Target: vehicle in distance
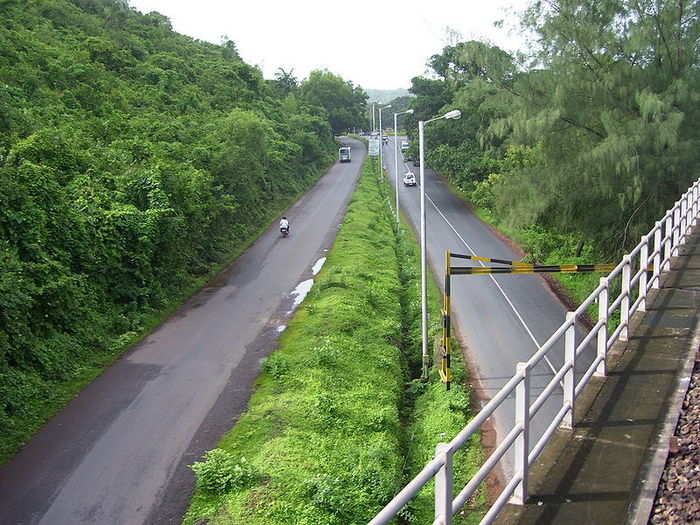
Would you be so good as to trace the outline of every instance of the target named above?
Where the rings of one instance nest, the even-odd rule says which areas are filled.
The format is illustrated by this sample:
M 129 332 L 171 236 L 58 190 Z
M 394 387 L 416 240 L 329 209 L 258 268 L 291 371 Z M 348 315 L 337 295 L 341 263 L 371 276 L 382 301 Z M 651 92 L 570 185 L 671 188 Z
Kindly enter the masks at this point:
M 400 145 L 400 148 L 402 152 L 404 152 L 409 149 L 409 145 L 407 141 L 402 141 Z
M 403 178 L 403 182 L 405 186 L 416 186 L 416 182 L 415 175 L 411 172 L 410 171 L 405 174 Z
M 351 148 L 349 147 L 343 147 L 339 148 L 339 160 L 341 163 L 346 162 L 351 162 Z
M 413 159 L 413 166 L 420 166 L 420 161 L 418 157 L 417 157 Z

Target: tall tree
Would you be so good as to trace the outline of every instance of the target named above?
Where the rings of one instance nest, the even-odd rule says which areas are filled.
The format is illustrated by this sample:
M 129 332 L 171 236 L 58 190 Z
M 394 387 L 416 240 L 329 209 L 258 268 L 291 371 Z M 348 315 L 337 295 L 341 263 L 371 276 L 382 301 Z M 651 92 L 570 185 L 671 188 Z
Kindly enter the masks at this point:
M 316 70 L 311 72 L 309 76 L 301 85 L 302 98 L 308 103 L 322 108 L 326 111 L 334 133 L 342 132 L 353 127 L 366 127 L 365 110 L 368 96 L 360 86 L 354 86 L 352 82 L 343 80 L 341 77 L 326 70 Z
M 500 207 L 518 222 L 536 221 L 564 231 L 579 231 L 602 240 L 610 248 L 633 243 L 698 173 L 700 150 L 698 126 L 700 87 L 698 41 L 700 34 L 700 2 L 693 0 L 548 0 L 533 3 L 524 21 L 539 37 L 535 66 L 527 75 L 520 76 L 511 114 L 493 125 L 500 132 L 512 132 L 512 139 L 527 144 L 542 143 L 542 162 L 507 179 L 501 193 Z

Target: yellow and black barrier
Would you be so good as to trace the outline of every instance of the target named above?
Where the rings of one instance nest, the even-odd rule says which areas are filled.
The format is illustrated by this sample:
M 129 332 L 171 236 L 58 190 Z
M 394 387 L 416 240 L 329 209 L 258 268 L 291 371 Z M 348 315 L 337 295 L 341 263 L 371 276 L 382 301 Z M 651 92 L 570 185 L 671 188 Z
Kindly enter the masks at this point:
M 450 252 L 446 251 L 446 267 L 444 287 L 445 289 L 442 314 L 443 328 L 443 333 L 441 341 L 441 361 L 439 371 L 442 382 L 446 383 L 446 388 L 449 390 L 452 379 L 451 364 L 451 350 L 450 345 L 451 325 L 450 313 L 451 309 L 450 304 L 451 282 L 450 275 Z
M 444 286 L 445 290 L 442 314 L 443 334 L 441 340 L 441 360 L 439 370 L 441 379 L 449 390 L 452 379 L 451 362 L 450 356 L 451 318 L 450 298 L 451 290 L 451 275 L 512 274 L 553 273 L 578 273 L 609 272 L 616 268 L 614 264 L 550 265 L 542 265 L 492 258 L 480 257 L 475 255 L 457 254 L 446 250 L 445 265 L 445 277 Z M 451 258 L 463 259 L 507 265 L 503 267 L 473 267 L 451 266 Z
M 531 264 L 523 262 L 483 257 L 473 255 L 459 254 L 452 253 L 448 251 L 450 258 L 455 258 L 471 260 L 483 262 L 488 262 L 508 265 L 513 266 L 531 266 Z
M 455 275 L 482 274 L 517 274 L 540 273 L 581 273 L 604 272 L 610 272 L 615 268 L 615 264 L 594 264 L 572 265 L 536 265 L 524 263 L 520 263 L 519 265 L 510 267 L 450 267 L 450 274 Z

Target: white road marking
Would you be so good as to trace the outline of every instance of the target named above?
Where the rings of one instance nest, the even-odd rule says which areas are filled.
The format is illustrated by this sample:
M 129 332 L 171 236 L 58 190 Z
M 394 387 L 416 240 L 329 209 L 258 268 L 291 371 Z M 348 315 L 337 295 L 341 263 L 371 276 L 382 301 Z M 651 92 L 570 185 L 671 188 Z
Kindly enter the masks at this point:
M 541 345 L 527 325 L 523 318 L 519 312 L 500 285 L 491 274 L 488 276 L 496 286 L 508 304 L 539 351 L 541 347 Z M 466 247 L 470 251 L 473 256 L 477 254 L 453 226 L 430 197 L 426 191 L 425 195 L 438 213 Z M 543 356 L 552 373 L 556 374 L 557 371 L 547 356 Z M 402 161 L 406 170 L 410 170 L 410 169 L 403 160 L 403 152 L 402 155 Z M 487 267 L 482 261 L 478 261 L 482 267 Z M 420 184 L 424 183 L 421 179 Z
M 496 286 L 501 293 L 508 304 L 539 351 L 541 345 L 527 325 L 519 312 L 500 285 L 490 273 L 488 276 Z M 438 213 L 466 247 L 470 251 L 472 255 L 476 255 L 476 253 L 453 226 L 426 192 L 425 195 Z M 552 373 L 556 374 L 557 371 L 547 356 L 545 354 L 544 358 Z M 478 261 L 482 267 L 487 267 L 482 261 Z

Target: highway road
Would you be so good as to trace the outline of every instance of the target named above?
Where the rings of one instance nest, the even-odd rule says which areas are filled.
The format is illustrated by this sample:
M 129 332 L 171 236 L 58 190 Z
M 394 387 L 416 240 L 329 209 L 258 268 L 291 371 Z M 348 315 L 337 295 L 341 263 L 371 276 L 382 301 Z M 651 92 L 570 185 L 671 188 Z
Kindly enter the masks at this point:
M 481 399 L 488 400 L 514 375 L 517 362 L 526 362 L 565 320 L 566 308 L 539 275 L 464 275 L 452 277 L 452 318 L 462 344 L 466 347 L 468 360 L 474 374 L 474 388 Z M 458 253 L 519 261 L 519 256 L 495 234 L 493 230 L 474 215 L 466 203 L 451 192 L 445 182 L 426 166 L 425 171 L 427 251 L 429 263 L 441 282 L 444 274 L 444 255 L 446 250 Z M 420 187 L 404 187 L 401 181 L 406 170 L 413 171 L 419 183 L 419 168 L 405 161 L 399 151 L 399 195 L 401 209 L 418 232 L 420 223 Z M 531 448 L 561 407 L 562 391 L 557 389 L 533 420 L 533 435 L 530 439 Z M 499 441 L 514 427 L 514 400 L 511 396 L 495 414 L 495 428 Z M 542 362 L 534 369 L 531 384 L 532 402 L 554 375 L 547 363 Z M 384 147 L 384 164 L 393 186 L 395 170 L 394 138 L 390 138 L 388 145 Z M 558 370 L 563 362 L 563 342 L 549 353 L 550 364 Z M 591 363 L 594 350 L 589 345 L 577 364 L 577 371 L 584 370 Z M 511 455 L 507 455 L 504 466 L 507 471 L 512 467 Z M 469 265 L 470 261 L 454 260 L 453 265 Z M 577 337 L 578 341 L 586 331 L 579 326 Z
M 281 238 L 275 222 L 232 266 L 190 300 L 149 336 L 120 359 L 49 422 L 13 460 L 0 468 L 0 523 L 4 525 L 46 525 L 180 523 L 192 489 L 193 475 L 187 467 L 213 446 L 245 408 L 262 359 L 272 351 L 294 304 L 293 289 L 313 276 L 312 267 L 331 246 L 358 176 L 366 150 L 360 142 L 346 139 L 353 148 L 353 162 L 334 165 L 318 184 L 286 212 L 292 226 L 289 238 Z

